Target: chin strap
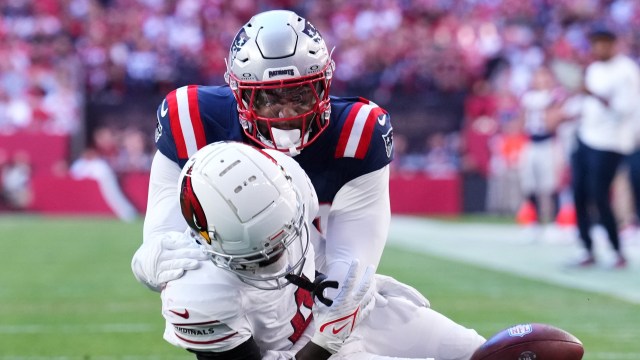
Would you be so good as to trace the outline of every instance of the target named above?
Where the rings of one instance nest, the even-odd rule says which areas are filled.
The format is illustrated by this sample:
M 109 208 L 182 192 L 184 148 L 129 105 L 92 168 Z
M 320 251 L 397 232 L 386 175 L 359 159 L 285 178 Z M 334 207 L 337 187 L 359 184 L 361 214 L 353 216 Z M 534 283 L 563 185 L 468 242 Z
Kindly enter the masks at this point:
M 316 272 L 316 279 L 312 282 L 305 277 L 297 276 L 299 275 L 289 274 L 284 277 L 291 283 L 297 286 L 310 292 L 313 297 L 318 299 L 322 303 L 328 307 L 333 304 L 333 300 L 325 298 L 323 293 L 326 288 L 333 288 L 337 289 L 339 286 L 339 282 L 331 280 L 326 280 L 327 276 L 321 273 Z

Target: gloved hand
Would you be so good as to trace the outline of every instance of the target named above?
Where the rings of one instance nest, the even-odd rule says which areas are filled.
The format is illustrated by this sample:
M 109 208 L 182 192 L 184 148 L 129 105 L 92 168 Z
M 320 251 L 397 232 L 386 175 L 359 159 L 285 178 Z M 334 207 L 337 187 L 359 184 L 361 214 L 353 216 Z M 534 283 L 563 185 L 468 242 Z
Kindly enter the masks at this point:
M 333 354 L 337 352 L 361 320 L 366 317 L 374 305 L 373 298 L 375 289 L 374 282 L 374 267 L 371 265 L 367 267 L 362 276 L 358 279 L 359 271 L 359 260 L 353 260 L 340 290 L 330 307 L 318 301 L 315 302 L 312 310 L 314 318 L 315 332 L 311 341 Z
M 168 281 L 174 280 L 182 276 L 186 270 L 196 269 L 199 265 L 199 261 L 208 259 L 208 256 L 200 249 L 198 245 L 190 236 L 188 232 L 183 233 L 177 232 L 169 232 L 161 237 L 145 242 L 136 252 L 132 260 L 132 270 L 137 280 L 154 290 L 159 292 Z
M 408 300 L 416 306 L 430 308 L 430 302 L 416 289 L 410 286 L 400 282 L 393 278 L 385 275 L 376 274 L 375 276 L 377 293 L 381 295 L 385 298 L 388 297 L 400 297 Z

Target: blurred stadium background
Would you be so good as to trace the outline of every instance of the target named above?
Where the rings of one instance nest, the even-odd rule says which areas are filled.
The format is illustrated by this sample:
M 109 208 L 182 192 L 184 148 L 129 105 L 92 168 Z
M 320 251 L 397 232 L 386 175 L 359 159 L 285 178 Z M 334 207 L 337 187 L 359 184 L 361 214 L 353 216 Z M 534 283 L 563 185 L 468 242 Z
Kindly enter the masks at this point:
M 593 21 L 604 22 L 618 32 L 624 52 L 640 61 L 640 3 L 633 0 L 433 0 L 315 1 L 273 0 L 0 0 L 0 167 L 3 181 L 0 202 L 0 359 L 186 359 L 192 357 L 164 343 L 158 296 L 135 282 L 129 270 L 129 260 L 141 240 L 142 217 L 146 207 L 147 176 L 153 151 L 155 110 L 168 91 L 185 84 L 222 84 L 227 49 L 238 28 L 257 12 L 274 8 L 290 8 L 309 18 L 322 33 L 329 47 L 335 46 L 336 76 L 332 94 L 365 96 L 388 109 L 392 116 L 396 154 L 391 183 L 393 226 L 381 270 L 415 286 L 430 298 L 435 308 L 487 336 L 518 322 L 547 322 L 571 331 L 585 342 L 588 360 L 640 359 L 640 311 L 640 239 L 625 239 L 632 265 L 622 272 L 600 268 L 575 272 L 561 266 L 578 248 L 570 219 L 553 228 L 552 236 L 537 242 L 526 242 L 515 220 L 524 200 L 514 173 L 517 156 L 525 140 L 519 125 L 519 96 L 528 88 L 533 71 L 541 65 L 548 66 L 568 93 L 577 88 L 589 54 L 586 32 Z M 628 187 L 622 175 L 616 186 L 616 210 L 622 225 L 629 223 Z M 597 249 L 606 254 L 606 243 Z

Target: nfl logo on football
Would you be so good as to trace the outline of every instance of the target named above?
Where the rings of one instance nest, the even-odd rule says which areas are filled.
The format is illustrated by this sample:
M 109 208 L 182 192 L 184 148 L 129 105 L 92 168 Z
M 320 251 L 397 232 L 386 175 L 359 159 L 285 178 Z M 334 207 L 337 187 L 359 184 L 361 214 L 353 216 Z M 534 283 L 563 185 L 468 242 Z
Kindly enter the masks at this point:
M 526 352 L 521 353 L 519 357 L 518 356 L 518 360 L 535 360 L 537 357 L 535 353 L 528 351 L 524 351 Z
M 522 337 L 532 332 L 532 325 L 528 324 L 522 324 L 520 325 L 516 325 L 508 329 L 508 335 L 512 337 L 513 337 L 517 336 Z

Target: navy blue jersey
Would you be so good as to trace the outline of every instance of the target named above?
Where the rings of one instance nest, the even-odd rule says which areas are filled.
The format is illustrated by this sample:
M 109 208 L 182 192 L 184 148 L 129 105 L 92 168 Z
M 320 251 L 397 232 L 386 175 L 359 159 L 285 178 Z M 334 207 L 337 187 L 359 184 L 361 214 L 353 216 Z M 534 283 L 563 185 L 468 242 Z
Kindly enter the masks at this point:
M 363 98 L 351 98 L 331 97 L 331 113 L 329 126 L 321 136 L 294 158 L 310 177 L 321 203 L 331 203 L 339 189 L 348 182 L 360 176 L 382 168 L 393 159 L 392 128 L 388 113 L 377 105 Z M 228 86 L 200 86 L 190 85 L 175 90 L 167 95 L 159 107 L 157 113 L 156 145 L 159 151 L 182 167 L 197 150 L 212 142 L 228 140 L 252 143 L 245 135 L 239 121 L 236 100 Z

